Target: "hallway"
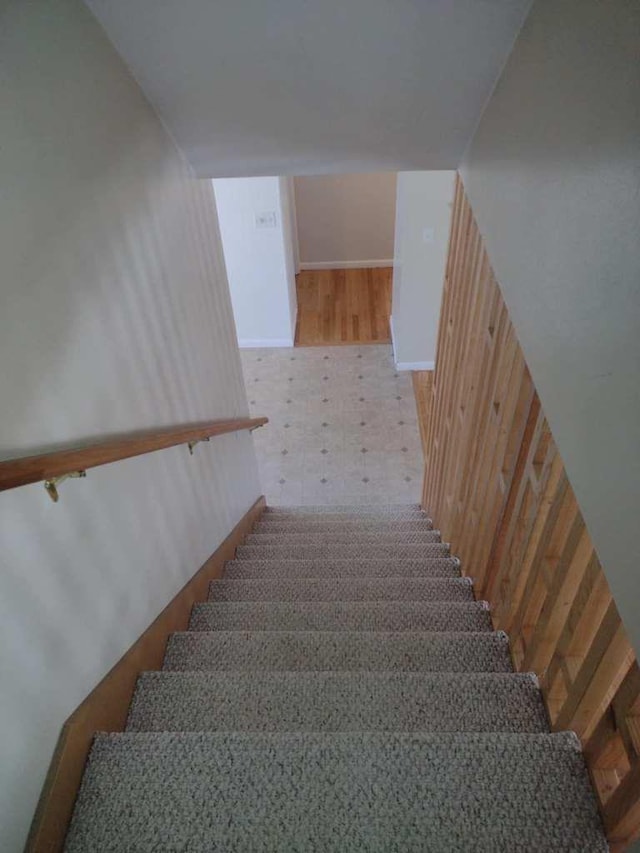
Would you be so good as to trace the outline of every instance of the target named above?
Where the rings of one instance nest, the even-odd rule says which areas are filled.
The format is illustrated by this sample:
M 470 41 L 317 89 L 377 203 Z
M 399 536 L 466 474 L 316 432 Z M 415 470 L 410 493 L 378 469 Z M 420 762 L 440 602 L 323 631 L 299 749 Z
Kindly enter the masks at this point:
M 391 342 L 389 320 L 391 312 L 393 268 L 389 267 L 378 268 L 303 270 L 296 277 L 298 313 L 295 341 L 297 347 L 344 344 L 382 344 Z
M 367 345 L 280 349 L 244 349 L 241 355 L 251 414 L 261 413 L 269 417 L 270 424 L 254 433 L 263 491 L 270 505 L 362 504 L 419 503 L 422 484 L 423 460 L 411 374 L 396 372 L 390 345 Z

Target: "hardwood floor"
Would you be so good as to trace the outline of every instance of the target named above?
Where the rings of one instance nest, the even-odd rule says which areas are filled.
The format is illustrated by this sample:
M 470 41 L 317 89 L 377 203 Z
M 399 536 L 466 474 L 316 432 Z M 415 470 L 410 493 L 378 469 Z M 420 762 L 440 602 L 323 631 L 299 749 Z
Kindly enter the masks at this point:
M 298 316 L 295 346 L 390 343 L 389 317 L 391 312 L 392 268 L 376 268 L 372 269 L 324 270 L 302 271 L 296 278 L 297 286 Z

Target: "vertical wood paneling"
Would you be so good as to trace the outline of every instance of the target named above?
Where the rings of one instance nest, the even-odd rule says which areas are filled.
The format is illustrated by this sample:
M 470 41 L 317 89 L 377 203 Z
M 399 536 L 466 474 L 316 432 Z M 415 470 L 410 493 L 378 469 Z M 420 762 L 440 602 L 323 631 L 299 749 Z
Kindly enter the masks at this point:
M 475 579 L 477 594 L 491 603 L 494 627 L 509 632 L 515 668 L 537 672 L 554 730 L 572 729 L 581 737 L 610 840 L 618 851 L 640 835 L 640 672 L 531 378 L 461 182 L 457 180 L 436 358 L 426 432 L 423 503 L 463 564 L 464 572 Z

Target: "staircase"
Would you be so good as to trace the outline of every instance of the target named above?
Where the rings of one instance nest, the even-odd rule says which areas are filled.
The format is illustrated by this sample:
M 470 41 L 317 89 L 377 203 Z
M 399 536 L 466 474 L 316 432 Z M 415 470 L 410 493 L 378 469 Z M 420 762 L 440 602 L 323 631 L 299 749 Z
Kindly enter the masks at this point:
M 513 673 L 506 634 L 493 632 L 488 607 L 474 599 L 473 586 L 419 507 L 269 508 L 227 567 L 224 579 L 211 582 L 210 601 L 194 606 L 189 631 L 170 637 L 163 670 L 140 675 L 125 733 L 96 735 L 65 847 L 69 851 L 395 851 L 492 851 L 604 851 L 608 850 L 578 740 L 571 732 L 551 734 L 535 675 Z

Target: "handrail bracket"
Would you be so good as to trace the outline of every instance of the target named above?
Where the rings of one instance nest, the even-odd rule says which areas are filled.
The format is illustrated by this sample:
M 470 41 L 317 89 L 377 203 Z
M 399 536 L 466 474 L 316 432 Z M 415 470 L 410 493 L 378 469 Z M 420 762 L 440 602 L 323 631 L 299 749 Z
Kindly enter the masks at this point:
M 69 478 L 82 478 L 86 477 L 86 470 L 77 470 L 79 471 L 70 472 L 44 481 L 44 487 L 53 502 L 58 502 L 59 498 L 58 485 Z
M 209 442 L 211 438 L 207 437 L 202 438 L 188 442 L 188 446 L 190 455 L 193 455 L 194 450 L 195 446 L 201 442 Z

